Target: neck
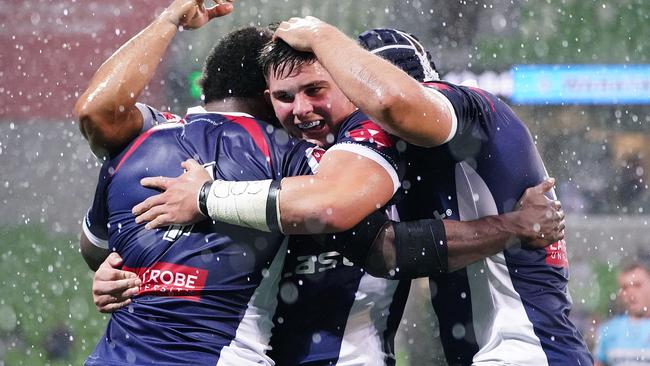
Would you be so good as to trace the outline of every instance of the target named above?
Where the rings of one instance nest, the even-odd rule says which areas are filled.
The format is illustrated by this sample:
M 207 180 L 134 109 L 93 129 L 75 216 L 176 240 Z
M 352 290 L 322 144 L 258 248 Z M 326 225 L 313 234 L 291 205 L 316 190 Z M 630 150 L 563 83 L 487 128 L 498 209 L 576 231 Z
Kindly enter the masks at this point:
M 275 118 L 270 108 L 266 102 L 260 98 L 248 98 L 231 97 L 212 101 L 205 104 L 205 110 L 213 112 L 236 112 L 251 114 L 253 117 L 268 121 L 271 121 Z

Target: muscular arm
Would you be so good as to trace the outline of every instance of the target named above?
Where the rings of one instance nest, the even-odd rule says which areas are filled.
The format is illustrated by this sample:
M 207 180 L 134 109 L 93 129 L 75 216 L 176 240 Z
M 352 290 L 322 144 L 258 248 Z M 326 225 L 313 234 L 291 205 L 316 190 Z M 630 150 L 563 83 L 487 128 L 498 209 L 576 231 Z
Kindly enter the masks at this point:
M 91 243 L 91 242 L 86 235 L 82 230 L 80 234 L 80 248 L 81 254 L 83 258 L 91 270 L 96 271 L 102 263 L 111 252 L 110 250 L 101 248 Z
M 91 80 L 87 89 L 77 101 L 74 110 L 82 134 L 88 141 L 92 150 L 96 155 L 103 156 L 117 152 L 137 136 L 142 128 L 143 119 L 135 104 L 145 86 L 149 83 L 164 53 L 177 31 L 177 26 L 166 17 L 161 16 L 120 48 L 100 67 Z
M 176 0 L 153 22 L 121 47 L 103 63 L 91 80 L 89 86 L 75 104 L 74 113 L 79 123 L 81 132 L 88 141 L 93 152 L 99 156 L 105 156 L 119 151 L 135 137 L 142 129 L 143 119 L 135 104 L 145 86 L 149 83 L 166 50 L 177 31 L 179 24 L 191 28 L 197 28 L 206 23 L 209 19 L 229 13 L 232 9 L 232 4 L 222 4 L 209 9 L 203 8 L 202 1 L 186 0 Z
M 519 213 L 513 212 L 497 216 L 490 216 L 472 221 L 465 221 L 443 220 L 447 246 L 447 265 L 446 272 L 452 272 L 465 267 L 479 260 L 496 254 L 519 242 L 520 238 L 525 236 L 523 230 L 517 224 Z M 391 277 L 397 265 L 396 247 L 400 243 L 396 240 L 395 225 L 403 224 L 394 222 L 385 226 L 375 242 L 370 252 L 365 269 L 371 274 L 380 277 Z M 431 276 L 445 271 L 444 269 L 431 267 L 422 270 L 422 276 Z M 548 235 L 546 246 L 558 240 L 558 235 Z
M 394 192 L 392 179 L 383 167 L 369 159 L 347 151 L 332 151 L 326 153 L 321 160 L 319 171 L 313 176 L 305 176 L 291 177 L 283 179 L 279 197 L 280 217 L 284 234 L 312 234 L 338 232 L 350 229 L 371 213 L 386 204 Z
M 448 272 L 455 271 L 479 260 L 496 254 L 519 242 L 517 237 L 522 234 L 516 228 L 517 217 L 520 215 L 516 212 L 495 216 L 491 216 L 468 222 L 455 221 L 451 220 L 444 220 L 444 223 L 448 246 Z
M 428 219 L 408 222 L 388 221 L 384 215 L 372 214 L 351 230 L 326 239 L 325 245 L 333 246 L 354 262 L 361 264 L 370 274 L 381 277 L 414 278 L 434 275 L 440 273 L 455 271 L 479 260 L 496 254 L 516 244 L 520 244 L 530 248 L 541 248 L 563 239 L 565 224 L 560 202 L 547 198 L 544 194 L 552 189 L 554 181 L 550 179 L 526 190 L 515 211 L 495 216 L 489 216 L 473 221 L 463 221 Z
M 296 49 L 313 52 L 347 97 L 366 114 L 388 131 L 413 144 L 428 147 L 440 145 L 448 139 L 452 128 L 452 115 L 443 98 L 427 90 L 407 74 L 387 61 L 363 49 L 353 40 L 334 27 L 312 17 L 294 18 L 281 24 L 275 34 Z M 346 55 L 347 62 L 339 62 L 342 54 Z

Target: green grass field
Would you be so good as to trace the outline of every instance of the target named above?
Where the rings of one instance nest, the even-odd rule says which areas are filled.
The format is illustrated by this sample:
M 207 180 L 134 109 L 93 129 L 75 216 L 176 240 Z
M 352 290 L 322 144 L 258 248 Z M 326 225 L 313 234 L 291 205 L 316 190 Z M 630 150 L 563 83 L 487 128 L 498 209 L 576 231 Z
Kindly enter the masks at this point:
M 78 241 L 75 236 L 50 234 L 41 227 L 34 226 L 0 227 L 0 246 L 2 250 L 0 265 L 2 295 L 0 297 L 0 365 L 81 365 L 103 332 L 107 317 L 97 312 L 92 302 L 91 291 L 92 274 L 78 252 Z

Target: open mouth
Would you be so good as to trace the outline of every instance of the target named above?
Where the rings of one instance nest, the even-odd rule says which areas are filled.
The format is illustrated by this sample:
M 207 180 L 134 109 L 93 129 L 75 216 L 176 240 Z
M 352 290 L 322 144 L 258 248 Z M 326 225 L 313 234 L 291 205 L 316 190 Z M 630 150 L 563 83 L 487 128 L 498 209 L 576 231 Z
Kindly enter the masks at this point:
M 297 123 L 297 127 L 302 130 L 306 130 L 318 128 L 324 122 L 321 120 L 317 120 L 313 121 L 305 122 L 298 124 Z

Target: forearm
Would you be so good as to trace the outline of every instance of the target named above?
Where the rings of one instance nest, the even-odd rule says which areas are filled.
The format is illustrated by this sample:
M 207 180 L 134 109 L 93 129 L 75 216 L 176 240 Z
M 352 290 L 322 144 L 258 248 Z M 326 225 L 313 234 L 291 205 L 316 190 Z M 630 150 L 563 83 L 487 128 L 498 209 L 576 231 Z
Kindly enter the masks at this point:
M 368 218 L 368 221 L 375 221 L 372 227 L 381 227 L 379 233 L 370 235 L 375 239 L 372 245 L 363 247 L 368 248 L 368 253 L 364 255 L 355 254 L 357 258 L 367 258 L 362 266 L 372 275 L 380 277 L 406 279 L 425 277 L 458 270 L 484 258 L 497 254 L 515 243 L 516 233 L 510 222 L 515 219 L 516 214 L 510 213 L 499 216 L 491 216 L 472 221 L 465 222 L 450 220 L 427 219 L 407 222 L 396 222 L 386 221 L 389 225 L 379 225 L 379 217 Z M 354 248 L 364 243 L 354 243 L 341 246 L 348 248 Z M 363 236 L 357 239 L 364 240 Z M 357 240 L 353 235 L 352 240 Z
M 116 151 L 130 141 L 139 133 L 142 127 L 142 119 L 135 105 L 142 91 L 149 82 L 160 62 L 163 55 L 177 31 L 177 26 L 169 19 L 167 13 L 163 12 L 160 17 L 122 46 L 105 62 L 100 67 L 91 80 L 89 86 L 76 103 L 75 108 L 75 113 L 79 121 L 81 132 L 91 145 L 94 151 L 106 150 L 110 153 Z
M 497 254 L 517 242 L 516 239 L 516 234 L 513 229 L 508 223 L 506 216 L 513 213 L 508 213 L 498 216 L 490 216 L 472 221 L 467 221 L 443 220 L 446 233 L 448 248 L 448 270 L 451 272 L 465 267 L 481 259 Z
M 338 232 L 349 229 L 389 201 L 395 189 L 391 176 L 381 165 L 357 154 L 341 151 L 331 151 L 323 157 L 318 173 L 312 176 L 303 176 L 289 177 L 282 180 L 281 186 L 269 180 L 263 181 L 237 182 L 219 181 L 205 185 L 197 194 L 192 195 L 192 199 L 198 196 L 199 202 L 198 206 L 204 214 L 214 220 L 265 231 L 274 231 L 279 229 L 286 234 L 314 234 Z
M 436 99 L 415 80 L 387 61 L 362 49 L 357 43 L 332 26 L 325 26 L 319 34 L 318 39 L 312 43 L 312 48 L 319 61 L 328 71 L 334 80 L 348 98 L 364 112 L 388 131 L 416 145 L 431 146 L 441 144 L 448 136 L 449 130 L 446 126 L 452 118 L 446 106 Z M 352 62 L 340 62 L 340 54 L 345 54 Z M 424 118 L 432 123 L 422 123 Z
M 368 188 L 382 186 L 382 177 L 365 176 L 365 184 L 354 185 L 337 183 L 338 180 L 317 176 L 286 177 L 282 182 L 282 187 L 279 200 L 281 225 L 285 234 L 313 234 L 338 232 L 350 229 L 371 213 L 388 202 L 392 194 L 390 187 L 374 192 Z

